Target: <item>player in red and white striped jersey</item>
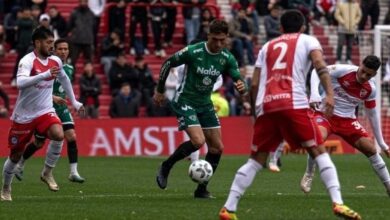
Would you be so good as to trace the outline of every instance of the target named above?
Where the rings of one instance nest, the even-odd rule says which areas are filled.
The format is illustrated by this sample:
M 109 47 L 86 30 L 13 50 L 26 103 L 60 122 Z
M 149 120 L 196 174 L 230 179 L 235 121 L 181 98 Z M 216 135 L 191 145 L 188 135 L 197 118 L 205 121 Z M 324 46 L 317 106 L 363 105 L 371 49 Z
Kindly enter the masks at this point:
M 227 200 L 220 213 L 220 219 L 236 219 L 235 213 L 239 201 L 246 190 L 252 183 L 257 173 L 265 167 L 269 152 L 274 151 L 283 139 L 293 146 L 306 149 L 315 160 L 320 170 L 321 179 L 324 183 L 330 195 L 333 205 L 334 214 L 350 219 L 360 219 L 360 215 L 343 204 L 336 168 L 323 146 L 319 130 L 309 115 L 310 111 L 308 99 L 306 93 L 306 80 L 311 64 L 316 69 L 326 93 L 324 102 L 326 116 L 332 114 L 334 105 L 333 92 L 329 74 L 323 58 L 321 45 L 316 38 L 304 34 L 304 17 L 298 10 L 288 10 L 281 16 L 281 27 L 283 34 L 279 37 L 267 42 L 260 51 L 256 63 L 251 88 L 252 97 L 255 101 L 256 119 L 254 129 L 252 153 L 248 161 L 237 171 Z
M 81 103 L 76 100 L 72 88 L 70 81 L 62 68 L 62 63 L 59 58 L 51 55 L 54 44 L 54 36 L 51 31 L 43 27 L 39 27 L 32 33 L 32 39 L 34 46 L 34 51 L 24 56 L 19 63 L 16 82 L 19 92 L 14 111 L 11 117 L 12 123 L 8 139 L 8 145 L 10 149 L 10 154 L 3 167 L 3 185 L 1 191 L 1 201 L 12 201 L 11 194 L 11 185 L 15 170 L 16 165 L 20 159 L 26 146 L 35 132 L 38 136 L 45 137 L 56 142 L 48 149 L 46 157 L 45 165 L 41 175 L 41 180 L 48 185 L 50 190 L 57 191 L 58 187 L 52 175 L 52 169 L 55 165 L 60 155 L 64 135 L 61 123 L 57 116 L 53 107 L 52 96 L 54 78 L 58 78 L 67 94 L 73 106 L 79 111 L 83 111 L 83 107 Z
M 383 138 L 375 103 L 376 89 L 373 77 L 376 75 L 381 63 L 378 57 L 371 55 L 365 58 L 360 66 L 338 64 L 329 66 L 331 80 L 335 93 L 335 100 L 334 115 L 330 117 L 326 117 L 321 113 L 322 108 L 319 105 L 319 112 L 315 117 L 315 121 L 319 127 L 324 140 L 332 133 L 336 134 L 341 137 L 352 146 L 360 151 L 367 157 L 376 173 L 384 185 L 390 197 L 390 176 L 388 170 L 384 161 L 377 151 L 374 142 L 370 139 L 368 134 L 364 127 L 360 124 L 356 117 L 355 110 L 359 104 L 363 103 L 375 137 L 379 145 L 388 158 L 390 155 L 390 150 Z M 301 189 L 306 193 L 310 192 L 315 166 L 310 156 L 308 156 L 308 162 L 306 171 L 301 181 Z M 319 80 L 313 69 L 311 80 L 311 94 L 310 101 L 314 107 L 321 102 L 321 97 L 319 93 Z

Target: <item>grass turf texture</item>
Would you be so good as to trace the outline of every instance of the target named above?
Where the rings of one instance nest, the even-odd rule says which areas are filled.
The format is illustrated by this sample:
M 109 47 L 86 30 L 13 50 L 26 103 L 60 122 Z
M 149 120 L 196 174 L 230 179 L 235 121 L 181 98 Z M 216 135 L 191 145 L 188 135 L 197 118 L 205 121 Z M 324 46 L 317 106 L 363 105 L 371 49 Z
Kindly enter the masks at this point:
M 60 192 L 50 192 L 45 184 L 38 179 L 43 163 L 43 158 L 34 158 L 25 163 L 24 181 L 20 182 L 14 179 L 13 188 L 13 203 L 0 202 L 0 219 L 162 219 L 166 220 L 187 219 L 218 219 L 218 212 L 224 203 L 236 170 L 246 161 L 247 157 L 232 157 L 224 156 L 221 161 L 220 165 L 210 184 L 209 189 L 217 198 L 212 200 L 193 200 L 193 192 L 196 186 L 187 175 L 189 161 L 183 161 L 178 163 L 171 172 L 167 190 L 160 190 L 155 183 L 155 176 L 157 168 L 163 158 L 80 158 L 79 168 L 80 172 L 87 180 L 84 184 L 72 183 L 67 180 L 68 170 L 67 158 L 62 158 L 55 170 L 55 177 L 60 187 Z M 331 203 L 317 172 L 311 194 L 305 195 L 300 191 L 299 184 L 305 168 L 305 155 L 288 155 L 283 157 L 282 173 L 275 173 L 265 170 L 258 174 L 253 184 L 246 193 L 240 203 L 237 214 L 240 220 L 309 219 L 338 219 L 332 214 Z M 365 220 L 389 219 L 390 213 L 390 199 L 387 195 L 384 188 L 370 166 L 368 160 L 362 155 L 347 155 L 343 156 L 332 156 L 338 169 L 345 203 L 360 213 Z M 359 185 L 364 185 L 366 189 L 355 189 Z M 3 165 L 4 158 L 0 161 Z M 390 160 L 384 159 L 389 164 Z

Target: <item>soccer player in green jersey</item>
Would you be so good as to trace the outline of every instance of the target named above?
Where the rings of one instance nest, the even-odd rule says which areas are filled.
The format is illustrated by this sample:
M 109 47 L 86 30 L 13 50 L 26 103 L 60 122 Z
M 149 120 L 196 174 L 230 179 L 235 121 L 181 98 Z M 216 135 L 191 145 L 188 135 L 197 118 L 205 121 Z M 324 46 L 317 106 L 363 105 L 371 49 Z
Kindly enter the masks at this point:
M 68 157 L 70 165 L 70 174 L 68 178 L 71 182 L 83 183 L 85 179 L 79 175 L 77 168 L 78 157 L 78 153 L 76 141 L 76 136 L 74 126 L 74 122 L 71 114 L 67 106 L 66 95 L 64 90 L 58 80 L 56 79 L 53 86 L 53 105 L 59 118 L 60 118 L 64 132 L 64 136 L 67 142 Z M 66 63 L 69 53 L 69 43 L 64 39 L 57 39 L 54 44 L 54 51 L 55 55 L 61 59 L 63 63 L 63 69 L 71 81 L 74 73 L 74 67 Z M 18 164 L 15 176 L 18 180 L 22 180 L 23 176 L 24 161 L 31 157 L 35 152 L 43 146 L 44 140 L 38 144 L 33 142 L 27 146 L 22 158 Z
M 153 98 L 156 104 L 162 105 L 165 100 L 165 82 L 171 68 L 184 64 L 186 65 L 185 74 L 176 93 L 171 103 L 172 110 L 176 113 L 179 125 L 179 130 L 185 130 L 191 140 L 183 142 L 169 158 L 162 163 L 158 170 L 156 181 L 158 185 L 161 189 L 165 189 L 167 185 L 168 176 L 171 169 L 176 162 L 186 157 L 206 143 L 208 147 L 208 152 L 205 159 L 211 164 L 215 173 L 223 150 L 223 145 L 221 139 L 221 134 L 220 123 L 216 114 L 210 97 L 214 84 L 219 76 L 223 73 L 228 73 L 235 82 L 235 86 L 240 94 L 247 94 L 247 87 L 240 75 L 237 62 L 231 53 L 225 48 L 228 35 L 228 25 L 225 21 L 217 19 L 210 23 L 210 29 L 207 42 L 201 42 L 193 45 L 189 45 L 172 56 L 165 61 L 160 71 L 160 76 L 156 91 Z M 211 194 L 207 191 L 207 184 L 199 184 L 194 193 L 194 198 L 212 198 Z

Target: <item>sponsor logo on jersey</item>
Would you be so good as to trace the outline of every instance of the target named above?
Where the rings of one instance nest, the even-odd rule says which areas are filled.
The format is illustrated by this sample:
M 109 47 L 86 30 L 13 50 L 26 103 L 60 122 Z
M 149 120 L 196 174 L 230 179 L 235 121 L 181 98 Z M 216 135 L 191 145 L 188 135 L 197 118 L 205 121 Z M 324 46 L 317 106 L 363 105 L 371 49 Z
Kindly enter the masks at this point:
M 221 54 L 227 58 L 229 57 L 229 54 L 224 51 L 221 51 Z
M 212 81 L 209 77 L 205 77 L 202 82 L 203 82 L 204 85 L 209 85 L 213 82 Z
M 198 53 L 203 52 L 203 48 L 200 48 L 193 50 L 194 55 L 196 53 Z
M 61 84 L 58 88 L 58 90 L 61 94 L 62 92 L 63 94 L 64 90 L 62 86 Z
M 182 49 L 176 54 L 179 56 L 180 56 L 188 50 L 188 47 L 186 47 Z
M 34 87 L 40 90 L 47 89 L 48 89 L 52 88 L 52 84 L 50 83 L 46 84 L 38 84 L 34 85 Z
M 211 68 L 207 69 L 198 66 L 197 69 L 197 73 L 199 73 L 203 75 L 219 76 L 220 75 L 220 71 L 217 70 L 217 68 L 216 70 L 212 64 Z
M 219 61 L 221 65 L 225 65 L 226 64 L 226 60 L 224 59 L 220 59 Z
M 354 105 L 358 105 L 360 103 L 360 99 L 359 101 L 358 99 L 348 95 L 341 87 L 336 87 L 338 88 L 334 88 L 335 96 L 337 96 Z
M 264 98 L 264 103 L 266 103 L 276 100 L 287 99 L 291 99 L 291 94 L 289 93 L 279 93 L 281 94 L 270 95 L 266 95 Z

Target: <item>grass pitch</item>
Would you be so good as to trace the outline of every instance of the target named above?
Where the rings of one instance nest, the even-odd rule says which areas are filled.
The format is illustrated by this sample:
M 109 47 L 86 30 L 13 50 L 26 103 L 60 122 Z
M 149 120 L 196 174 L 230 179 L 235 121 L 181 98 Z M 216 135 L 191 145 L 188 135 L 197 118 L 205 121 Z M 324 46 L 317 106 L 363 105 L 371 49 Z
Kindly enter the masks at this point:
M 236 170 L 246 161 L 247 157 L 232 157 L 224 156 L 221 161 L 220 165 L 208 188 L 218 198 L 211 200 L 193 200 L 193 192 L 196 186 L 187 175 L 189 161 L 179 162 L 174 168 L 171 173 L 167 190 L 160 190 L 155 183 L 155 176 L 157 167 L 164 158 L 80 158 L 79 171 L 87 179 L 84 184 L 72 183 L 67 180 L 68 170 L 67 158 L 62 158 L 55 170 L 55 177 L 60 187 L 60 192 L 52 192 L 40 181 L 39 176 L 43 163 L 43 158 L 33 158 L 26 163 L 24 179 L 21 183 L 14 178 L 13 189 L 13 201 L 10 203 L 0 202 L 0 219 L 123 219 L 198 220 L 218 219 L 218 212 L 224 203 Z M 267 170 L 260 172 L 252 185 L 241 200 L 237 214 L 240 220 L 264 220 L 284 219 L 298 220 L 337 219 L 332 213 L 330 200 L 317 174 L 314 181 L 312 191 L 309 195 L 305 195 L 300 191 L 299 184 L 305 168 L 305 155 L 288 155 L 283 157 L 282 173 L 272 173 Z M 342 187 L 342 191 L 345 203 L 360 213 L 364 219 L 380 220 L 390 218 L 390 200 L 383 186 L 373 171 L 367 159 L 361 155 L 332 156 L 337 167 Z M 357 189 L 356 186 L 365 186 L 365 189 Z M 390 160 L 384 159 L 389 164 Z M 0 162 L 4 163 L 4 157 Z

